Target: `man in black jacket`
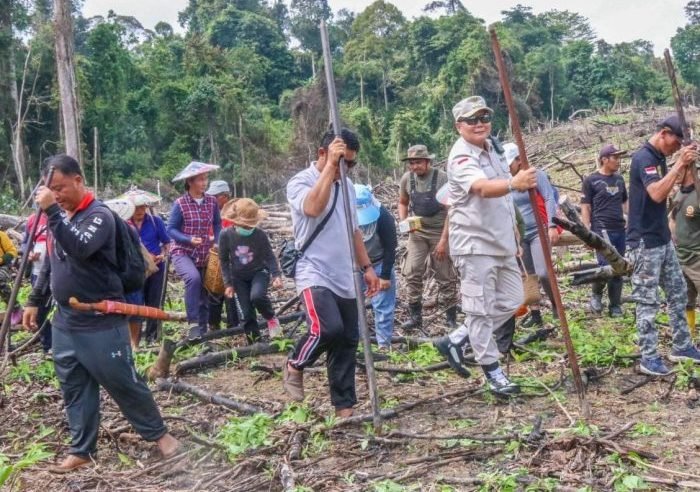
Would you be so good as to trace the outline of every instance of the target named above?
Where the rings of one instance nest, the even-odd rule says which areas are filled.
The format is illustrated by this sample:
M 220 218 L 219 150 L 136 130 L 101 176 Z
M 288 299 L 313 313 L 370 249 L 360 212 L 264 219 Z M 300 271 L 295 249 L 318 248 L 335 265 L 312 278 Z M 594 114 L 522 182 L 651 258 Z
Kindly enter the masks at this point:
M 83 302 L 124 299 L 122 282 L 116 271 L 117 260 L 115 219 L 111 212 L 86 189 L 80 167 L 74 159 L 64 154 L 47 158 L 44 165 L 44 176 L 53 167 L 53 175 L 48 187 L 39 187 L 35 202 L 48 215 L 48 259 L 42 268 L 24 313 L 24 326 L 31 330 L 37 330 L 37 307 L 44 303 L 49 282 L 57 307 L 53 322 L 53 356 L 56 373 L 62 389 L 72 440 L 67 456 L 62 463 L 51 470 L 57 473 L 65 473 L 90 463 L 96 451 L 99 423 L 100 386 L 104 387 L 117 404 L 128 421 L 145 440 L 156 442 L 163 456 L 172 456 L 178 448 L 178 441 L 169 434 L 149 389 L 135 370 L 126 318 L 120 315 L 105 315 L 74 310 L 69 305 L 69 298 L 74 297 Z

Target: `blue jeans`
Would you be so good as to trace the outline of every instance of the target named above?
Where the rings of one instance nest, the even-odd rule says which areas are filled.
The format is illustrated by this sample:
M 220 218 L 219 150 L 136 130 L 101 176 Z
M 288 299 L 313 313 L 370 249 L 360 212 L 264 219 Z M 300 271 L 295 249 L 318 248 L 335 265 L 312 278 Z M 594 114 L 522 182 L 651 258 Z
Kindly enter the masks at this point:
M 396 294 L 397 289 L 396 280 L 395 269 L 392 269 L 391 277 L 390 281 L 391 285 L 389 289 L 380 291 L 371 299 L 374 315 L 375 329 L 378 346 L 390 347 L 391 343 L 391 338 L 393 334 L 395 316 Z M 372 265 L 377 275 L 381 275 L 382 266 L 382 262 L 378 262 Z M 363 288 L 367 288 L 363 280 Z

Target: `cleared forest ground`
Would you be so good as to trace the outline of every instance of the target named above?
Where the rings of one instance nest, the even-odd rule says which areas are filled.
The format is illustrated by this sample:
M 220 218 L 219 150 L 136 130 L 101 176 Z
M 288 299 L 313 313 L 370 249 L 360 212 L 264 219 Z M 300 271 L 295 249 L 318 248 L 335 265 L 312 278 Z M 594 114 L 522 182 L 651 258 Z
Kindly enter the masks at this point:
M 4 487 L 16 490 L 128 490 L 151 491 L 190 490 L 215 491 L 280 490 L 313 491 L 583 490 L 700 489 L 700 431 L 696 425 L 699 381 L 692 366 L 675 365 L 676 373 L 666 378 L 648 378 L 637 373 L 633 304 L 625 304 L 625 319 L 595 318 L 585 311 L 590 287 L 570 287 L 564 273 L 559 279 L 579 362 L 586 377 L 591 416 L 583 421 L 566 362 L 563 341 L 557 330 L 548 339 L 517 347 L 507 365 L 507 372 L 523 386 L 523 395 L 509 400 L 497 399 L 485 387 L 478 367 L 467 381 L 444 368 L 440 357 L 431 344 L 396 342 L 389 360 L 376 363 L 381 403 L 387 416 L 382 434 L 375 434 L 370 422 L 335 420 L 330 405 L 323 361 L 306 373 L 307 400 L 303 405 L 290 405 L 281 388 L 281 368 L 292 341 L 274 342 L 277 353 L 247 358 L 231 358 L 225 365 L 180 375 L 179 380 L 216 395 L 260 408 L 261 412 L 246 414 L 187 395 L 164 390 L 154 393 L 171 430 L 183 443 L 183 453 L 166 461 L 159 460 L 156 447 L 137 438 L 110 398 L 104 395 L 99 450 L 95 466 L 66 476 L 51 475 L 45 468 L 65 450 L 68 431 L 51 362 L 37 352 L 19 358 L 4 381 L 0 404 L 0 478 L 4 465 L 10 477 Z M 554 184 L 580 190 L 580 177 L 594 170 L 595 155 L 602 144 L 609 142 L 634 150 L 653 129 L 653 123 L 669 110 L 629 111 L 598 115 L 525 136 L 533 163 L 548 170 Z M 198 355 L 202 351 L 217 351 L 244 344 L 237 335 L 179 351 L 175 363 Z M 358 365 L 356 415 L 371 415 L 365 375 Z M 579 246 L 558 255 L 559 266 L 592 260 L 592 253 Z M 443 335 L 442 316 L 430 309 L 426 316 L 433 319 L 421 337 Z M 667 316 L 662 311 L 657 320 L 661 328 L 660 346 L 665 354 L 671 345 Z M 141 371 L 154 361 L 157 348 L 143 350 L 135 357 Z M 171 294 L 170 310 L 182 310 L 178 287 Z M 285 333 L 292 339 L 304 326 L 294 322 L 285 325 Z M 281 303 L 294 295 L 290 289 L 277 296 Z M 12 336 L 16 344 L 24 335 L 18 333 Z M 529 334 L 520 328 L 515 338 Z M 575 199 L 577 193 L 561 189 Z M 550 315 L 547 325 L 556 327 Z

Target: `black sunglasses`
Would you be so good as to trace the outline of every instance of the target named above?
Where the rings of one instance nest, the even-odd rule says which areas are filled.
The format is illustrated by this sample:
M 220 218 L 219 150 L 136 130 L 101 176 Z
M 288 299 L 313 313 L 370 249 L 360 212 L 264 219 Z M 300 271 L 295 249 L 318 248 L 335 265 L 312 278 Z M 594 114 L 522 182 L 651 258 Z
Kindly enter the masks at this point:
M 480 122 L 485 124 L 492 122 L 492 115 L 488 113 L 477 116 L 459 118 L 457 122 L 462 122 L 468 125 L 473 126 Z

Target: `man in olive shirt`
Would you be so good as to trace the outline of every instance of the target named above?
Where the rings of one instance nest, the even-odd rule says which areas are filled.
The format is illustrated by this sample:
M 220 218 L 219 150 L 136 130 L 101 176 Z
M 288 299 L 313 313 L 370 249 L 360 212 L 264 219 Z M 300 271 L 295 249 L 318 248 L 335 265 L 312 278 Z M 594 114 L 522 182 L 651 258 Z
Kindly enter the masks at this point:
M 674 198 L 670 226 L 676 246 L 676 253 L 683 272 L 688 289 L 688 298 L 686 308 L 686 315 L 690 331 L 694 339 L 696 335 L 696 327 L 695 310 L 697 303 L 698 292 L 700 291 L 700 207 L 698 207 L 698 196 L 695 189 L 693 176 L 689 168 L 683 178 L 680 189 Z
M 420 329 L 422 324 L 422 305 L 423 283 L 428 258 L 434 271 L 439 287 L 438 299 L 447 307 L 446 316 L 447 325 L 452 329 L 457 327 L 456 316 L 457 280 L 451 260 L 448 253 L 448 231 L 447 208 L 437 200 L 436 193 L 447 181 L 447 174 L 443 171 L 430 166 L 435 156 L 428 153 L 426 145 L 414 145 L 408 149 L 407 155 L 402 161 L 408 161 L 410 170 L 401 177 L 398 212 L 400 220 L 405 220 L 410 214 L 420 217 L 421 229 L 409 233 L 408 252 L 403 272 L 407 284 L 410 320 L 401 327 L 405 329 Z

